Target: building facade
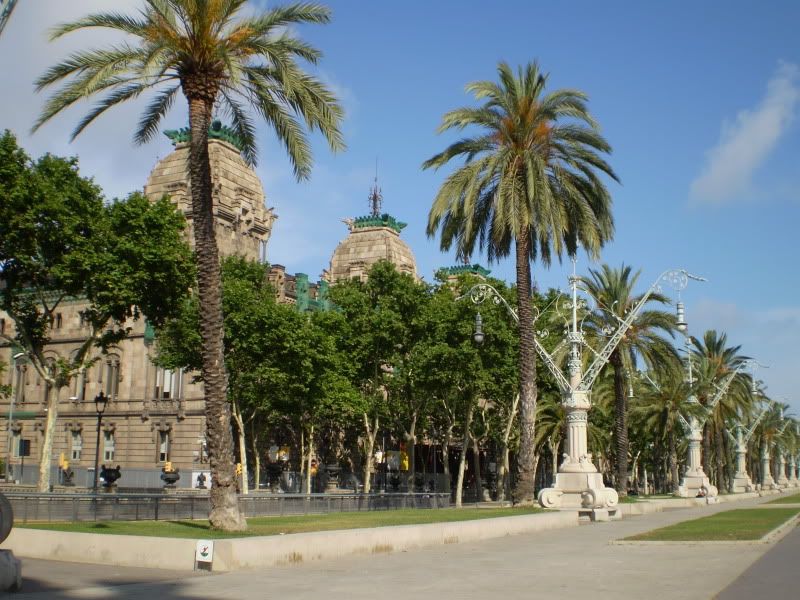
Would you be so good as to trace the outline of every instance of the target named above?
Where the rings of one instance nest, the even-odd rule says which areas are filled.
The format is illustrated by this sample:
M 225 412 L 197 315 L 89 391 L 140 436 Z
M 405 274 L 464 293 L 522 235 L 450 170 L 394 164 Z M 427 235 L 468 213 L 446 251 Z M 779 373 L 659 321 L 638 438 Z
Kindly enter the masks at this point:
M 196 487 L 199 474 L 207 472 L 203 386 L 193 382 L 193 373 L 156 367 L 152 360 L 155 352 L 153 333 L 143 320 L 131 323 L 130 335 L 59 391 L 59 414 L 53 448 L 51 482 L 64 482 L 59 463 L 66 460 L 76 486 L 91 486 L 94 475 L 95 452 L 99 449 L 99 464 L 122 467 L 118 488 L 161 488 L 160 472 L 167 461 L 182 472 L 178 487 Z M 235 254 L 263 262 L 275 217 L 272 209 L 266 207 L 263 189 L 255 172 L 244 162 L 231 132 L 216 122 L 210 130 L 209 149 L 217 240 L 221 256 Z M 12 480 L 27 484 L 36 484 L 44 431 L 46 386 L 16 347 L 0 345 L 0 360 L 9 365 L 5 378 L 12 387 L 12 398 L 4 404 L 0 425 L 0 452 L 10 462 Z M 192 212 L 188 170 L 187 130 L 167 132 L 174 145 L 174 151 L 155 165 L 143 190 L 153 202 L 166 194 L 188 220 L 187 235 L 192 242 Z M 48 357 L 69 356 L 87 336 L 90 330 L 80 314 L 87 306 L 80 298 L 63 301 L 54 319 Z M 94 398 L 102 391 L 110 398 L 99 430 Z M 0 325 L 10 338 L 14 335 L 13 322 L 0 312 Z

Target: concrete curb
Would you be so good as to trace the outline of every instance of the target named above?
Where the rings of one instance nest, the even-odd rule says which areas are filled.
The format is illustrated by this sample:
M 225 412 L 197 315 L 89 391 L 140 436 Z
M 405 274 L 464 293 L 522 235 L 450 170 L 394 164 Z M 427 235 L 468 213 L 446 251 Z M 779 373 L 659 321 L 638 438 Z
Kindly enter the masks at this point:
M 215 540 L 213 570 L 217 572 L 296 564 L 357 554 L 374 554 L 407 550 L 418 547 L 474 541 L 579 525 L 577 512 L 559 512 L 455 522 L 302 533 L 288 535 Z M 16 528 L 3 545 L 22 557 L 75 562 L 182 570 L 193 570 L 196 540 L 137 536 L 78 533 Z

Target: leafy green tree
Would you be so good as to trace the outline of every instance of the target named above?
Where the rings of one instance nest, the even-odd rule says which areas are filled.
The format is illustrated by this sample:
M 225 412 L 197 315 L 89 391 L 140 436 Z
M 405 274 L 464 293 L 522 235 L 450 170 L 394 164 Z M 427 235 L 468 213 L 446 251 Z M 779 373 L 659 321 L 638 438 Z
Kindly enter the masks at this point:
M 471 257 L 477 245 L 486 249 L 490 261 L 505 258 L 514 249 L 516 264 L 517 302 L 519 317 L 519 379 L 521 435 L 517 497 L 528 501 L 533 498 L 535 470 L 534 438 L 537 391 L 530 261 L 539 259 L 547 266 L 554 255 L 560 258 L 564 252 L 573 257 L 581 245 L 594 256 L 613 234 L 610 196 L 598 173 L 617 178 L 601 155 L 611 151 L 586 106 L 587 95 L 577 90 L 563 89 L 545 94 L 547 79 L 534 61 L 515 72 L 503 61 L 498 66 L 499 82 L 481 81 L 469 84 L 466 89 L 483 105 L 456 109 L 445 114 L 439 132 L 477 128 L 476 135 L 459 140 L 424 163 L 423 168 L 440 168 L 458 156 L 466 162 L 446 178 L 437 194 L 429 214 L 427 233 L 432 237 L 441 226 L 441 246 L 444 251 L 455 246 L 460 256 Z
M 419 314 L 427 293 L 424 284 L 417 283 L 408 275 L 399 273 L 393 265 L 386 261 L 380 261 L 371 267 L 366 282 L 352 280 L 338 283 L 330 289 L 330 296 L 340 318 L 327 320 L 329 325 L 335 325 L 340 346 L 348 358 L 348 376 L 352 384 L 361 394 L 361 418 L 364 424 L 363 440 L 364 490 L 369 492 L 376 435 L 382 424 L 394 414 L 401 426 L 405 426 L 405 437 L 410 442 L 416 438 L 416 426 L 424 398 L 416 394 L 416 378 L 419 374 L 409 363 L 409 355 L 419 337 L 420 327 Z M 397 405 L 390 411 L 389 393 Z
M 125 42 L 110 47 L 77 52 L 45 72 L 37 81 L 37 90 L 61 83 L 61 87 L 48 99 L 34 129 L 88 96 L 106 94 L 73 130 L 73 139 L 107 109 L 148 92 L 156 93 L 140 119 L 134 138 L 137 143 L 145 143 L 156 134 L 161 119 L 182 92 L 189 106 L 190 140 L 189 167 L 195 247 L 197 255 L 207 434 L 212 481 L 210 522 L 216 529 L 241 530 L 247 525 L 238 507 L 223 352 L 223 322 L 218 249 L 215 238 L 211 175 L 208 150 L 208 132 L 215 106 L 219 105 L 229 115 L 247 161 L 256 162 L 255 127 L 247 107 L 268 123 L 286 149 L 298 179 L 308 178 L 313 161 L 303 125 L 322 134 L 334 151 L 344 147 L 339 128 L 342 111 L 330 89 L 302 69 L 297 60 L 317 63 L 321 53 L 295 36 L 291 27 L 308 23 L 327 23 L 330 19 L 328 8 L 312 3 L 291 4 L 251 16 L 242 16 L 245 0 L 208 1 L 204 0 L 144 0 L 142 10 L 135 17 L 118 13 L 98 13 L 57 27 L 52 34 L 53 39 L 84 29 L 103 27 L 127 36 Z
M 229 379 L 228 390 L 232 406 L 232 415 L 238 435 L 239 456 L 244 473 L 248 473 L 247 429 L 263 416 L 280 414 L 293 420 L 304 432 L 308 452 L 303 452 L 305 461 L 313 452 L 312 441 L 315 429 L 322 419 L 345 414 L 348 401 L 352 400 L 353 392 L 342 372 L 341 363 L 334 339 L 312 318 L 298 312 L 293 306 L 276 303 L 274 290 L 268 282 L 268 266 L 229 256 L 222 263 L 223 308 L 225 317 L 225 357 Z M 181 316 L 170 321 L 158 333 L 158 361 L 166 367 L 199 370 L 202 360 L 198 298 L 195 294 L 185 303 Z M 247 476 L 243 480 L 243 491 L 247 491 Z M 254 448 L 253 457 L 257 459 L 259 453 Z
M 614 457 L 615 469 L 615 487 L 621 498 L 627 495 L 629 446 L 627 418 L 628 414 L 626 378 L 631 386 L 630 375 L 636 368 L 638 359 L 642 360 L 646 369 L 651 370 L 677 356 L 674 347 L 662 334 L 674 335 L 676 320 L 672 313 L 660 310 L 651 309 L 641 311 L 610 356 L 608 363 L 613 371 L 614 419 L 615 447 Z M 595 303 L 596 308 L 589 317 L 588 323 L 595 333 L 600 333 L 604 330 L 616 330 L 629 313 L 641 300 L 643 295 L 634 293 L 641 271 L 634 272 L 630 266 L 623 265 L 617 269 L 604 264 L 600 269 L 589 269 L 590 276 L 582 278 L 582 284 Z M 647 302 L 665 304 L 669 301 L 663 294 L 653 293 Z M 599 334 L 600 345 L 606 340 Z
M 33 163 L 16 143 L 14 136 L 7 131 L 0 139 L 0 305 L 14 323 L 14 334 L 0 336 L 3 340 L 18 345 L 45 385 L 47 414 L 40 465 L 38 489 L 45 492 L 50 486 L 50 459 L 58 411 L 58 392 L 97 358 L 97 354 L 128 335 L 131 323 L 144 316 L 156 326 L 176 310 L 194 278 L 192 255 L 182 236 L 185 220 L 166 199 L 151 204 L 141 193 L 131 194 L 127 199 L 104 205 L 100 189 L 78 173 L 77 161 L 46 155 Z M 92 331 L 72 355 L 54 360 L 44 354 L 51 338 L 53 324 L 62 302 L 69 298 L 83 298 L 88 304 L 83 314 Z

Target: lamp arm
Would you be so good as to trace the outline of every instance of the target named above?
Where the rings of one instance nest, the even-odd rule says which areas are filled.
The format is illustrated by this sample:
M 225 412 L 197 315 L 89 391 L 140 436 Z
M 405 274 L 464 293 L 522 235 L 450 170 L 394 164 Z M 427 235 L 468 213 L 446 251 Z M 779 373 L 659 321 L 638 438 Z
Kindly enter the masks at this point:
M 599 353 L 584 374 L 578 387 L 579 390 L 587 391 L 591 389 L 594 382 L 631 325 L 638 316 L 646 303 L 654 293 L 660 289 L 660 283 L 664 280 L 681 289 L 685 288 L 689 278 L 700 280 L 702 279 L 691 275 L 686 270 L 680 269 L 671 269 L 664 272 L 659 276 L 625 318 Z
M 680 413 L 678 413 L 678 417 L 679 417 L 681 423 L 686 431 L 690 431 L 691 427 L 689 423 L 684 416 Z
M 766 414 L 768 410 L 768 407 L 765 407 L 761 412 L 749 429 L 747 431 L 744 437 L 745 443 L 748 443 L 752 436 L 753 436 L 758 425 Z
M 464 294 L 456 298 L 456 302 L 468 296 L 474 304 L 479 305 L 490 299 L 496 304 L 502 304 L 506 309 L 514 321 L 519 325 L 519 318 L 518 314 L 495 288 L 489 284 L 485 283 L 481 283 L 473 286 Z M 536 336 L 534 336 L 534 343 L 535 349 L 538 354 L 556 380 L 562 391 L 566 391 L 570 389 L 569 382 L 551 356 L 542 345 Z

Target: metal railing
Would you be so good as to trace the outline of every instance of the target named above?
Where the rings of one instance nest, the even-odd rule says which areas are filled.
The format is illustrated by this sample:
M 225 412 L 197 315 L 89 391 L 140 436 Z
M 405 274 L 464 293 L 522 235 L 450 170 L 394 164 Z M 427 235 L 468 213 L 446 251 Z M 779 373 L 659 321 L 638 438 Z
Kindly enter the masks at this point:
M 16 523 L 37 522 L 57 522 L 131 520 L 171 520 L 204 519 L 208 517 L 210 507 L 208 495 L 182 494 L 88 494 L 26 493 L 4 492 L 12 505 Z M 406 509 L 433 509 L 449 507 L 450 495 L 446 493 L 428 493 L 383 494 L 256 494 L 238 497 L 240 508 L 247 518 L 266 516 L 298 515 Z

